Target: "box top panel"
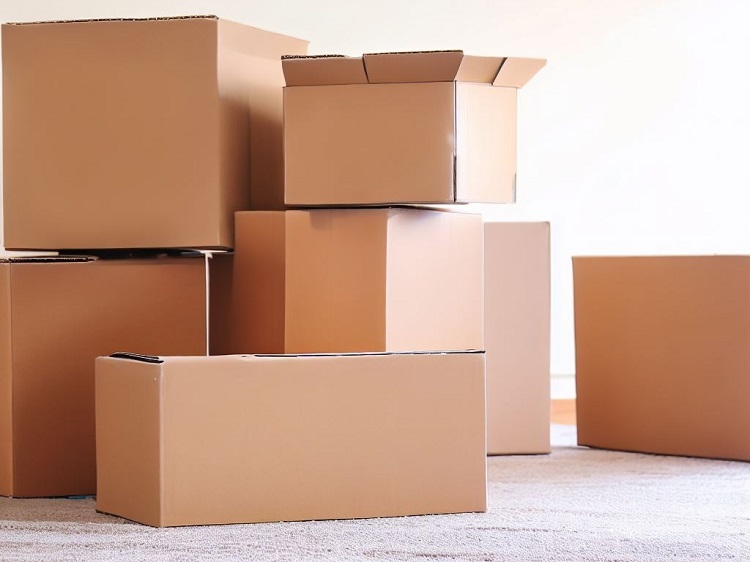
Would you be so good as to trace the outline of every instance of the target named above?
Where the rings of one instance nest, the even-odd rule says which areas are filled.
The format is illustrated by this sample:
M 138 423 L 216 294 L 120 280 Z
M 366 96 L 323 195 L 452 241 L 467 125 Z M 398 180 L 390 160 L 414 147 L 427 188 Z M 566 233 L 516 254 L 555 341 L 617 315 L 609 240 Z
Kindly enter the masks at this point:
M 273 358 L 287 359 L 294 358 L 329 357 L 347 357 L 370 356 L 399 355 L 443 355 L 466 354 L 483 354 L 484 350 L 471 349 L 461 350 L 421 351 L 367 352 L 329 353 L 283 354 L 262 354 L 196 357 L 165 357 L 126 352 L 118 352 L 111 354 L 110 358 L 152 363 L 179 362 L 183 360 L 235 361 L 242 361 Z
M 449 82 L 453 81 L 485 83 L 496 86 L 521 88 L 546 64 L 547 60 L 511 57 L 483 57 L 466 55 L 460 50 L 444 51 L 401 52 L 365 54 L 361 57 L 351 57 L 340 55 L 306 56 L 292 56 L 282 57 L 282 64 L 287 86 L 401 83 L 428 82 Z
M 34 25 L 51 24 L 74 23 L 103 22 L 107 22 L 124 21 L 128 22 L 135 21 L 166 21 L 173 20 L 196 19 L 206 19 L 219 20 L 218 16 L 212 15 L 186 15 L 184 16 L 167 16 L 157 17 L 135 18 L 97 18 L 70 20 L 54 20 L 23 22 L 9 22 L 3 25 Z
M 48 263 L 71 262 L 87 262 L 94 261 L 96 258 L 92 256 L 71 256 L 67 255 L 47 256 L 38 256 L 32 255 L 26 256 L 20 255 L 18 256 L 0 256 L 0 263 Z
M 127 260 L 144 260 L 151 261 L 166 258 L 178 258 L 183 259 L 192 258 L 211 257 L 215 254 L 228 253 L 223 251 L 207 251 L 187 249 L 152 249 L 136 250 L 125 249 L 121 250 L 87 250 L 82 252 L 51 254 L 42 254 L 17 252 L 6 255 L 0 254 L 0 263 L 55 263 L 88 262 L 100 260 L 109 262 Z

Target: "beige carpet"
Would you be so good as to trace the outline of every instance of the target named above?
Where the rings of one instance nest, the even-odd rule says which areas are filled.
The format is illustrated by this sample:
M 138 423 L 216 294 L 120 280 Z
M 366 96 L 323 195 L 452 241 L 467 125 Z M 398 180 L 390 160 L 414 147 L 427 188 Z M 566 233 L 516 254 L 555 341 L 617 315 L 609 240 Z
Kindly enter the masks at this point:
M 548 456 L 522 457 L 497 457 L 489 459 L 489 512 L 480 514 L 416 517 L 352 521 L 336 521 L 155 529 L 94 512 L 94 500 L 15 500 L 0 497 L 0 561 L 178 560 L 342 560 L 591 561 L 750 561 L 750 463 L 664 457 L 583 449 L 573 446 L 575 439 L 572 429 L 553 425 L 554 452 Z

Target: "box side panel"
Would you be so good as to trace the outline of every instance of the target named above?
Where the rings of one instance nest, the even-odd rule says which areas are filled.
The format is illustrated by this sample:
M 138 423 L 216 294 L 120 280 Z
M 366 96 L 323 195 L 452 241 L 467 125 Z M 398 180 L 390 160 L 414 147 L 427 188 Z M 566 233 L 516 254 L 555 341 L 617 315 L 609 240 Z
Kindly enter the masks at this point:
M 209 327 L 209 340 L 208 353 L 214 355 L 231 354 L 232 322 L 234 299 L 234 267 L 235 255 L 231 253 L 219 253 L 214 255 L 208 260 L 209 274 L 209 305 L 208 309 Z
M 275 61 L 280 65 L 280 58 L 284 55 L 303 55 L 307 53 L 308 41 L 290 36 L 261 29 L 227 20 L 219 19 L 218 23 L 224 48 L 233 50 L 260 58 L 265 58 Z
M 202 355 L 206 353 L 205 273 L 203 259 L 184 258 L 164 260 L 100 261 L 87 263 L 15 264 L 14 332 L 17 338 L 14 353 L 15 479 L 17 496 L 87 495 L 95 493 L 94 358 L 129 349 L 149 355 Z
M 386 282 L 386 234 L 388 211 L 383 209 L 361 210 L 320 210 L 307 211 L 288 211 L 286 237 L 286 298 L 285 317 L 287 353 L 342 352 L 380 351 L 385 350 Z
M 184 360 L 179 366 L 166 364 L 164 439 L 165 525 L 179 525 L 371 517 L 486 510 L 486 478 L 483 356 L 479 354 L 338 357 L 212 358 L 198 362 Z
M 718 458 L 750 460 L 750 409 L 746 406 L 750 392 L 750 348 L 747 344 L 750 331 L 750 257 L 708 256 L 703 257 L 574 258 L 574 272 L 578 440 L 580 444 L 615 449 Z
M 249 209 L 271 210 L 284 208 L 284 179 L 282 113 L 282 88 L 285 82 L 279 57 L 286 54 L 306 54 L 307 42 L 290 37 L 274 34 L 223 20 L 219 20 L 220 61 L 219 66 L 220 95 L 222 103 L 222 188 L 224 192 L 224 215 L 227 219 L 226 228 L 233 238 L 232 212 Z
M 183 19 L 177 20 L 117 21 L 7 26 L 3 29 L 5 247 L 23 249 L 188 247 L 217 245 L 218 200 L 213 189 L 219 177 L 218 98 L 216 79 L 216 21 L 207 19 Z
M 286 253 L 285 249 L 286 215 L 283 211 L 251 211 L 236 214 L 236 234 L 234 292 L 231 319 L 231 353 L 285 353 L 285 297 Z
M 387 309 L 387 349 L 400 351 L 413 350 L 484 349 L 483 328 L 483 241 L 481 216 L 438 211 L 401 209 L 391 211 L 388 234 Z
M 485 240 L 485 330 L 488 426 L 488 454 L 548 453 L 550 449 L 550 236 L 548 223 L 489 223 L 484 224 Z
M 13 495 L 13 389 L 12 336 L 11 295 L 11 265 L 7 264 L 0 264 L 0 495 L 9 496 Z
M 517 146 L 517 90 L 513 88 L 502 88 L 479 84 L 459 83 L 455 85 L 457 92 L 456 113 L 457 147 L 456 178 L 457 200 L 464 202 L 510 203 L 515 201 Z
M 280 60 L 284 54 L 306 54 L 308 42 L 219 19 L 219 95 L 221 99 L 221 187 L 223 194 L 222 218 L 227 246 L 234 246 L 234 212 L 252 208 L 259 209 L 284 209 L 284 175 L 282 129 L 282 89 L 284 82 Z
M 454 83 L 425 83 L 421 84 L 386 84 L 291 87 L 284 89 L 284 136 L 286 179 L 286 204 L 291 205 L 314 205 L 440 202 L 453 203 L 454 125 Z
M 96 507 L 98 511 L 113 514 L 142 523 L 157 526 L 161 523 L 161 430 L 160 407 L 161 365 L 103 357 L 96 360 L 96 446 L 97 476 Z

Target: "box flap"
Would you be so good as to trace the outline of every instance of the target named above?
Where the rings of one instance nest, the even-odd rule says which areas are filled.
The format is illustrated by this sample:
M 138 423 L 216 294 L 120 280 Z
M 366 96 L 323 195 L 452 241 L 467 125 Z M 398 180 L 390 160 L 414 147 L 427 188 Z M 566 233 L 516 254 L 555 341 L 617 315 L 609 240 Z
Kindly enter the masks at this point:
M 459 50 L 445 51 L 404 52 L 364 54 L 363 59 L 369 83 L 431 82 L 445 82 L 455 80 L 464 57 L 463 51 Z
M 457 81 L 466 82 L 493 83 L 503 63 L 507 59 L 503 57 L 492 57 L 468 56 L 463 57 L 459 68 L 455 78 Z
M 542 68 L 546 65 L 546 59 L 508 57 L 503 63 L 493 83 L 494 86 L 521 88 Z
M 341 55 L 307 56 L 282 56 L 282 68 L 287 86 L 331 85 L 354 84 L 364 84 L 368 82 L 362 57 L 348 57 Z

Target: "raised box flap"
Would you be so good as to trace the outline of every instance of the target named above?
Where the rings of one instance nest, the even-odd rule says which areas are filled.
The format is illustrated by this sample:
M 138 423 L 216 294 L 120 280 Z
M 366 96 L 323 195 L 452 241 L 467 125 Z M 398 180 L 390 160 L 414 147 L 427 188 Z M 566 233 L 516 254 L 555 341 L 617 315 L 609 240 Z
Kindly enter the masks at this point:
M 363 57 L 369 83 L 433 82 L 446 82 L 455 80 L 464 56 L 461 50 L 447 51 L 404 52 L 365 54 Z
M 521 88 L 547 63 L 545 59 L 509 57 L 503 63 L 493 83 L 494 86 Z
M 454 80 L 465 82 L 475 82 L 492 84 L 498 74 L 499 70 L 506 59 L 503 57 L 494 57 L 464 56 Z
M 287 87 L 288 86 L 332 85 L 351 84 L 364 84 L 368 82 L 362 58 L 358 57 L 348 57 L 341 55 L 326 55 L 324 56 L 288 56 L 282 57 L 282 67 Z

